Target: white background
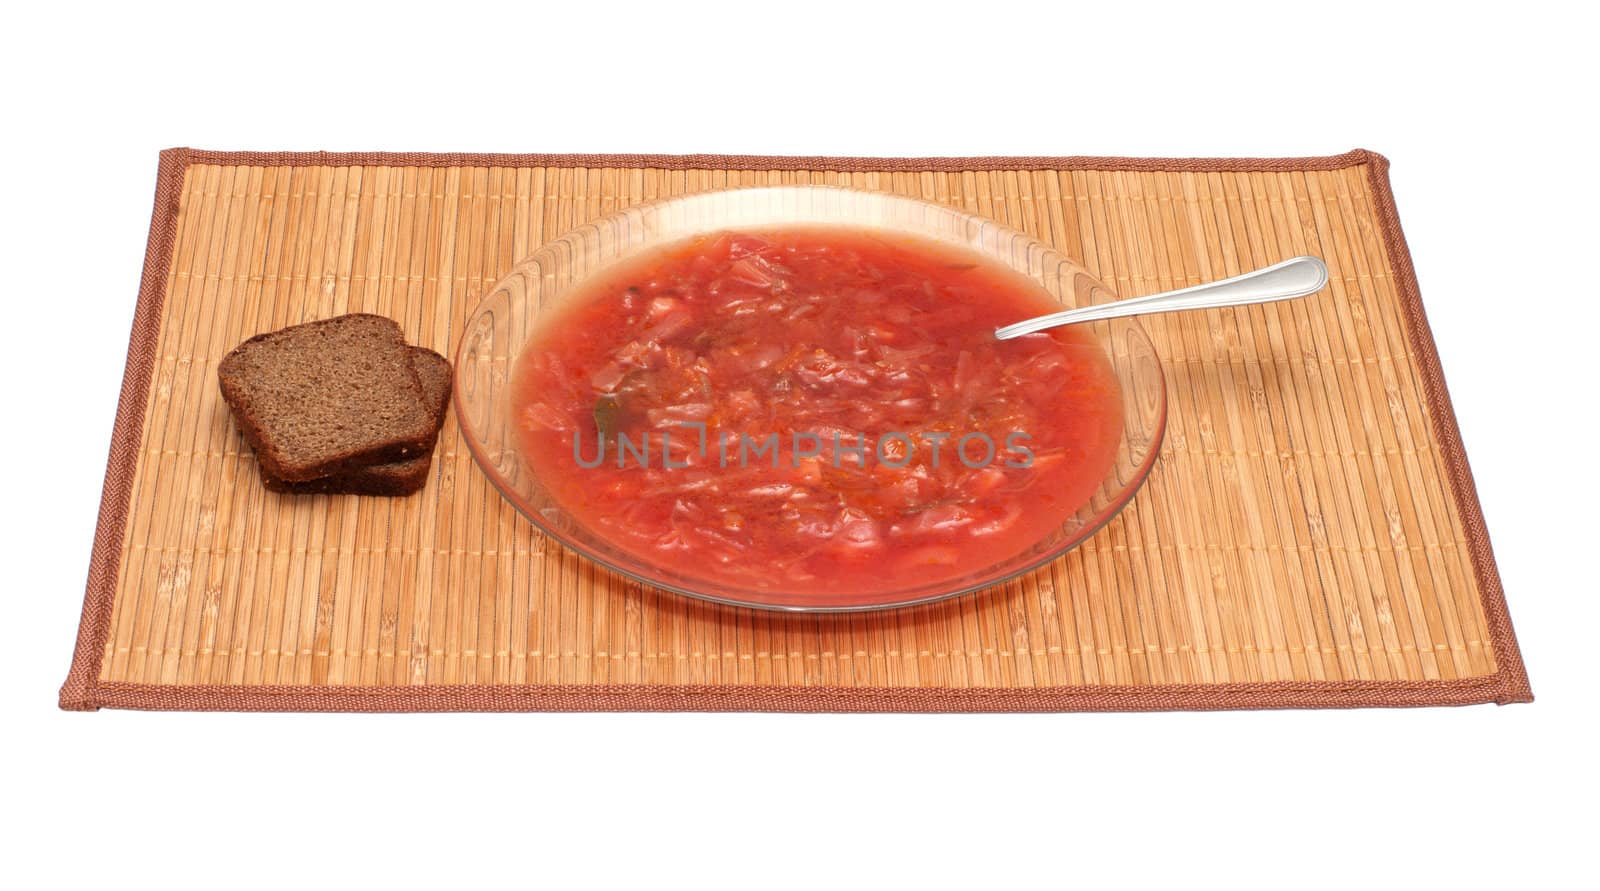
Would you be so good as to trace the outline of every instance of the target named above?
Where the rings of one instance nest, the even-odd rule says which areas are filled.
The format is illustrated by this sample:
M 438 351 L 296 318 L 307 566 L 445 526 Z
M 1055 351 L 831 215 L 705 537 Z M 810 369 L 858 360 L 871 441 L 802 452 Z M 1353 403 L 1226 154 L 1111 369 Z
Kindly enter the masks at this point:
M 0 195 L 4 320 L 4 598 L 0 870 L 11 887 L 741 887 L 1331 886 L 1402 887 L 1551 886 L 1596 836 L 1592 722 L 1597 665 L 1595 425 L 1597 153 L 1595 31 L 1571 6 L 1321 2 L 1235 7 L 1214 3 L 1024 7 L 1002 2 L 880 10 L 867 3 L 744 3 L 702 12 L 664 1 L 640 11 L 597 2 L 487 7 L 446 0 L 427 7 L 279 2 L 46 12 L 44 2 L 11 6 L 0 29 L 6 189 Z M 148 224 L 158 149 L 179 144 L 218 149 L 440 150 L 893 155 L 1313 155 L 1369 147 L 1391 157 L 1394 186 L 1536 695 L 1533 706 L 1411 710 L 1024 716 L 66 714 L 54 707 L 71 651 Z

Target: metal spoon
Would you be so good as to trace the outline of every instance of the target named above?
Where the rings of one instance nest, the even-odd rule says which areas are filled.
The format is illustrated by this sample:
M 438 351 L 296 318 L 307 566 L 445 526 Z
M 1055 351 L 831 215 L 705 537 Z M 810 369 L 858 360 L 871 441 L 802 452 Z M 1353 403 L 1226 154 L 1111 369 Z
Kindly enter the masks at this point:
M 1247 273 L 1211 283 L 1135 298 L 1061 311 L 998 328 L 995 332 L 996 339 L 1005 340 L 1063 325 L 1158 312 L 1225 307 L 1268 302 L 1305 296 L 1321 290 L 1328 282 L 1328 270 L 1323 261 L 1315 256 L 1301 256 Z

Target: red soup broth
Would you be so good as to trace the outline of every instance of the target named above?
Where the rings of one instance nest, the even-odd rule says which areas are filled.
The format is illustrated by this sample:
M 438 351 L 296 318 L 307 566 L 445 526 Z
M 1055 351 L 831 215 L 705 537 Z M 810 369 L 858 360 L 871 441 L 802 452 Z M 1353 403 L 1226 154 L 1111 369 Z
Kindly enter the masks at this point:
M 1038 285 L 973 253 L 901 236 L 833 226 L 709 234 L 621 263 L 593 278 L 534 336 L 516 368 L 511 406 L 525 459 L 564 510 L 592 533 L 620 549 L 685 578 L 842 606 L 885 593 L 952 581 L 1024 552 L 1084 505 L 1105 478 L 1121 441 L 1122 411 L 1117 382 L 1105 354 L 1089 333 L 1070 327 L 1001 342 L 991 335 L 995 327 L 1059 308 Z

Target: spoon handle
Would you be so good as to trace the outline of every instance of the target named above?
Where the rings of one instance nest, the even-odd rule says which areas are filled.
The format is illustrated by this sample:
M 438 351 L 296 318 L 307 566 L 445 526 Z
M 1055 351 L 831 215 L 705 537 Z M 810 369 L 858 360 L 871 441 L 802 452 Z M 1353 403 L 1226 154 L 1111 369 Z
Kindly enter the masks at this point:
M 1063 325 L 1157 312 L 1225 307 L 1268 302 L 1304 296 L 1320 291 L 1328 282 L 1328 270 L 1323 261 L 1315 256 L 1301 256 L 1247 273 L 1211 283 L 1140 297 L 1057 312 L 1001 327 L 995 331 L 996 339 L 1005 340 Z

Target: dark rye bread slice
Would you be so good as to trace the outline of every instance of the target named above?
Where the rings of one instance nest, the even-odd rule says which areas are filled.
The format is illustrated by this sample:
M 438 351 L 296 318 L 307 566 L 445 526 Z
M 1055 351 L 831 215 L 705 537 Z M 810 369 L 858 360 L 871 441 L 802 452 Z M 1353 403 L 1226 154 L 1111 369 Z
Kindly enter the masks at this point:
M 340 474 L 306 481 L 288 482 L 276 479 L 262 470 L 261 475 L 265 487 L 272 491 L 287 494 L 340 494 L 394 496 L 408 495 L 420 490 L 426 482 L 431 465 L 432 444 L 427 454 L 417 458 L 348 470 Z M 436 438 L 446 419 L 452 381 L 452 370 L 449 361 L 443 356 L 426 348 L 410 347 L 413 363 L 422 387 L 424 401 L 434 417 L 433 431 Z
M 434 419 L 423 399 L 419 380 L 401 330 L 394 321 L 377 315 L 351 314 L 254 336 L 230 352 L 219 365 L 219 384 L 237 423 L 266 473 L 281 481 L 303 481 L 336 474 L 349 468 L 409 459 L 427 452 L 434 437 Z

